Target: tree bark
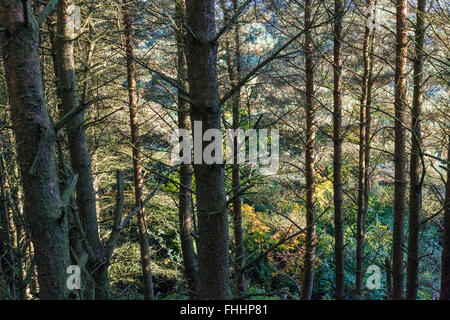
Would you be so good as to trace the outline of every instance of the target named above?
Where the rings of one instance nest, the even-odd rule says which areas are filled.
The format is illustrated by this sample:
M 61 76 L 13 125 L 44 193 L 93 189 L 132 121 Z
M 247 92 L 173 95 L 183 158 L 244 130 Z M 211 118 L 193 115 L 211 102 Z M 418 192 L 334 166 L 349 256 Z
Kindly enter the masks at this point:
M 444 244 L 442 254 L 441 277 L 441 283 L 440 300 L 450 300 L 450 164 L 450 135 L 446 138 L 449 139 L 448 143 L 447 164 L 447 178 L 445 198 L 444 223 Z
M 66 217 L 61 215 L 58 185 L 56 175 L 54 151 L 55 134 L 50 121 L 43 94 L 42 81 L 38 51 L 38 42 L 39 28 L 27 1 L 11 0 L 0 0 L 0 24 L 8 30 L 0 33 L 0 40 L 5 67 L 5 71 L 12 108 L 12 120 L 17 146 L 18 159 L 21 171 L 21 179 L 24 195 L 24 211 L 27 222 L 31 227 L 31 236 L 35 250 L 35 257 L 38 273 L 41 299 L 67 299 L 69 294 L 66 284 L 67 277 L 66 270 L 69 265 L 69 250 Z
M 410 167 L 410 188 L 409 211 L 409 222 L 407 277 L 407 285 L 406 298 L 409 300 L 416 300 L 417 298 L 419 275 L 419 245 L 420 215 L 422 204 L 421 157 L 422 134 L 421 129 L 422 93 L 424 53 L 423 49 L 425 36 L 424 19 L 426 0 L 418 0 L 417 4 L 415 34 L 414 81 L 413 103 L 412 110 L 412 125 Z
M 85 236 L 94 256 L 89 257 L 87 268 L 91 273 L 95 283 L 95 299 L 110 299 L 110 292 L 108 274 L 104 253 L 104 249 L 99 237 L 95 195 L 90 155 L 87 142 L 84 124 L 84 111 L 78 114 L 67 126 L 68 146 L 72 169 L 78 176 L 76 187 L 76 198 L 77 206 Z M 58 92 L 62 105 L 62 111 L 66 114 L 80 107 L 77 81 L 75 72 L 74 51 L 73 45 L 74 29 L 70 22 L 71 14 L 68 7 L 72 4 L 72 0 L 59 0 L 57 7 L 57 18 L 56 51 L 58 82 Z
M 304 261 L 304 275 L 301 296 L 301 300 L 310 300 L 312 295 L 315 263 L 315 251 L 317 239 L 316 236 L 315 213 L 316 209 L 315 188 L 315 166 L 314 159 L 315 137 L 315 122 L 314 99 L 314 71 L 313 58 L 312 21 L 312 0 L 305 0 L 305 61 L 306 83 L 306 150 L 305 154 L 306 188 L 306 224 L 308 227 L 306 233 L 306 247 Z
M 142 269 L 144 280 L 144 295 L 146 300 L 153 300 L 154 296 L 150 258 L 150 250 L 147 232 L 147 226 L 144 208 L 142 207 L 143 195 L 143 180 L 141 160 L 139 145 L 139 129 L 137 107 L 137 101 L 136 80 L 134 59 L 133 46 L 132 21 L 130 10 L 131 1 L 123 0 L 123 15 L 125 30 L 125 43 L 127 67 L 127 74 L 130 118 L 130 123 L 133 160 L 134 184 L 136 206 L 142 206 L 137 215 L 138 219 L 140 248 Z
M 403 299 L 403 290 L 404 286 L 403 281 L 404 251 L 404 229 L 406 206 L 406 152 L 405 143 L 406 97 L 407 47 L 407 0 L 397 0 L 396 19 L 396 60 L 395 83 L 395 149 L 394 153 L 395 163 L 395 190 L 394 213 L 393 240 L 393 258 L 392 265 L 393 287 L 392 297 L 394 301 Z
M 185 277 L 188 285 L 189 295 L 192 300 L 198 299 L 199 295 L 199 288 L 198 261 L 194 247 L 193 234 L 194 218 L 192 200 L 192 166 L 189 164 L 181 164 L 179 172 L 180 176 L 179 199 L 179 210 L 180 238 L 183 257 L 184 269 Z M 176 33 L 177 45 L 177 64 L 178 80 L 180 84 L 184 85 L 185 89 L 188 87 L 187 79 L 186 60 L 184 39 L 185 5 L 184 0 L 175 0 Z M 178 95 L 178 124 L 179 128 L 188 130 L 190 126 L 189 114 L 190 110 L 189 106 L 183 98 L 181 92 Z
M 333 137 L 334 145 L 333 168 L 334 209 L 335 245 L 335 266 L 336 288 L 335 294 L 336 300 L 342 300 L 345 298 L 344 243 L 344 229 L 343 206 L 342 173 L 342 50 L 341 46 L 342 36 L 343 5 L 341 0 L 335 0 L 335 9 L 334 13 L 335 17 L 334 32 L 334 89 L 333 93 L 334 101 L 333 124 L 334 124 Z
M 222 300 L 230 298 L 229 277 L 229 255 L 228 218 L 227 214 L 223 164 L 207 164 L 202 160 L 201 164 L 194 163 L 194 168 L 197 190 L 198 227 L 199 231 L 198 249 L 199 263 L 200 299 L 217 299 Z M 218 90 L 217 67 L 217 43 L 212 41 L 215 37 L 215 0 L 187 0 L 187 23 L 189 29 L 186 46 L 190 98 L 192 102 L 191 111 L 191 121 L 201 121 L 202 127 L 202 134 L 209 129 L 220 129 L 221 110 Z M 203 139 L 201 137 L 197 137 L 194 129 L 194 141 Z M 202 151 L 209 143 L 202 142 Z

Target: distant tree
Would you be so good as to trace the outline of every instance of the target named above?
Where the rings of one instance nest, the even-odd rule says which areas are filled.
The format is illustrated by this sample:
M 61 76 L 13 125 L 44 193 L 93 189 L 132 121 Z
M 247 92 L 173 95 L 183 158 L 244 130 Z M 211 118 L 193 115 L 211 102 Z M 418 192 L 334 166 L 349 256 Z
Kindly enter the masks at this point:
M 127 75 L 130 123 L 133 161 L 133 175 L 135 198 L 135 206 L 140 208 L 137 215 L 138 219 L 140 252 L 141 254 L 141 262 L 144 281 L 144 293 L 145 299 L 152 300 L 154 299 L 152 276 L 150 260 L 150 250 L 147 229 L 147 225 L 144 208 L 142 207 L 143 197 L 143 182 L 141 158 L 139 146 L 139 125 L 137 107 L 137 94 L 136 75 L 133 48 L 133 27 L 130 7 L 132 2 L 128 0 L 123 0 L 123 5 L 122 9 L 125 32 L 125 45 L 127 68 Z

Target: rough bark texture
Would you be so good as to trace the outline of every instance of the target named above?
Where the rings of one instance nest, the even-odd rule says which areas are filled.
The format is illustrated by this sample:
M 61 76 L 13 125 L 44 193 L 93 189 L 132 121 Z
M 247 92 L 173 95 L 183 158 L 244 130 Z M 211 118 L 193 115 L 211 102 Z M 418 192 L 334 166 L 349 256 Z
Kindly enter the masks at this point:
M 130 123 L 133 160 L 135 198 L 136 206 L 142 206 L 137 214 L 139 231 L 139 239 L 141 256 L 141 260 L 144 282 L 144 295 L 146 300 L 153 300 L 154 296 L 150 260 L 150 250 L 147 232 L 147 226 L 144 208 L 142 208 L 143 194 L 143 179 L 141 162 L 140 158 L 139 141 L 139 129 L 137 109 L 137 96 L 134 57 L 133 50 L 132 20 L 130 13 L 130 7 L 131 1 L 123 0 L 123 15 L 125 30 L 125 43 L 127 67 L 127 76 L 129 101 Z
M 194 247 L 193 234 L 194 219 L 192 197 L 192 166 L 189 164 L 181 164 L 179 171 L 180 176 L 179 199 L 179 212 L 180 234 L 180 239 L 182 251 L 185 277 L 188 285 L 189 295 L 191 299 L 198 299 L 199 295 L 199 288 L 198 261 Z M 176 0 L 175 14 L 177 25 L 176 35 L 177 43 L 177 62 L 178 82 L 188 88 L 187 78 L 186 61 L 184 38 L 185 30 L 183 24 L 185 20 L 185 5 L 184 0 Z M 179 128 L 188 130 L 190 127 L 189 117 L 190 107 L 179 93 L 178 98 L 178 124 Z
M 334 101 L 334 107 L 333 120 L 334 128 L 333 132 L 334 138 L 333 175 L 334 203 L 335 245 L 335 266 L 336 288 L 335 296 L 337 300 L 342 300 L 345 296 L 345 289 L 344 282 L 345 278 L 344 267 L 344 230 L 343 207 L 342 172 L 342 81 L 342 59 L 341 52 L 343 8 L 341 0 L 335 0 L 335 7 L 334 42 L 334 89 L 333 93 Z
M 392 265 L 393 287 L 392 297 L 395 301 L 403 299 L 403 290 L 404 286 L 403 281 L 404 249 L 404 229 L 406 206 L 406 149 L 405 145 L 406 95 L 407 33 L 407 0 L 397 0 L 396 23 L 396 61 L 395 84 L 395 149 L 394 153 L 395 163 L 395 190 L 394 213 L 393 240 L 393 256 Z
M 204 163 L 194 165 L 197 190 L 197 199 L 199 238 L 198 245 L 200 294 L 200 298 L 207 299 L 230 299 L 229 276 L 229 252 L 228 223 L 224 179 L 224 168 L 222 164 L 216 164 L 208 165 Z M 190 98 L 193 104 L 191 108 L 191 121 L 201 121 L 203 134 L 207 129 L 220 129 L 220 122 L 221 116 L 218 91 L 217 70 L 217 43 L 211 43 L 216 34 L 215 27 L 215 0 L 187 0 L 187 24 L 190 29 L 186 46 Z M 201 138 L 196 136 L 194 131 L 194 141 Z M 203 150 L 209 143 L 203 142 Z
M 450 136 L 446 137 L 449 139 L 447 158 L 447 178 L 445 198 L 444 223 L 444 245 L 442 254 L 441 277 L 441 287 L 440 300 L 450 300 L 450 163 Z
M 306 83 L 306 150 L 305 154 L 306 188 L 306 223 L 307 227 L 306 236 L 306 245 L 304 261 L 304 275 L 301 296 L 301 300 L 310 300 L 312 295 L 315 264 L 316 233 L 315 216 L 316 207 L 315 190 L 315 167 L 314 158 L 315 136 L 315 122 L 314 99 L 314 71 L 313 58 L 312 22 L 312 0 L 305 0 L 305 61 Z
M 35 257 L 38 273 L 41 299 L 67 299 L 69 294 L 66 284 L 67 275 L 66 270 L 69 264 L 69 250 L 66 217 L 61 215 L 59 193 L 56 172 L 54 152 L 54 131 L 51 125 L 43 94 L 42 80 L 38 50 L 38 40 L 39 28 L 35 19 L 31 14 L 31 8 L 27 2 L 16 0 L 0 0 L 0 25 L 8 29 L 0 34 L 0 40 L 12 111 L 12 119 L 21 171 L 21 178 L 24 195 L 24 209 L 26 221 L 31 227 L 31 236 L 35 250 Z
M 412 113 L 412 125 L 410 167 L 410 188 L 409 211 L 409 221 L 408 225 L 409 229 L 408 244 L 407 281 L 406 299 L 411 300 L 417 300 L 419 276 L 419 242 L 420 214 L 422 206 L 421 152 L 422 139 L 421 126 L 422 98 L 423 69 L 424 55 L 423 49 L 425 32 L 424 27 L 424 15 L 426 0 L 418 0 L 417 4 L 415 34 L 414 80 L 414 87 Z
M 71 164 L 73 172 L 78 175 L 76 187 L 76 198 L 77 206 L 81 221 L 83 230 L 93 254 L 89 259 L 87 267 L 91 273 L 95 283 L 95 299 L 106 299 L 110 298 L 110 291 L 107 270 L 107 266 L 104 255 L 104 250 L 98 232 L 98 224 L 96 210 L 96 203 L 91 164 L 91 160 L 87 142 L 84 124 L 84 112 L 80 112 L 67 126 L 68 147 L 70 155 Z M 67 0 L 59 0 L 57 8 L 57 20 L 56 51 L 58 82 L 58 94 L 61 100 L 62 111 L 66 114 L 80 107 L 77 82 L 75 71 L 73 41 L 74 31 L 69 22 L 71 15 L 68 8 L 73 1 Z

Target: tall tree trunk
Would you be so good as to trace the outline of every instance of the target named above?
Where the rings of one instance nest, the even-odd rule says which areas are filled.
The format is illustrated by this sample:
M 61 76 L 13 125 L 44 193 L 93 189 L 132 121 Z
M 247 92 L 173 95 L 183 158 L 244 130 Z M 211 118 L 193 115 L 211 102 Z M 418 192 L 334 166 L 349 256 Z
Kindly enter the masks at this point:
M 358 196 L 357 200 L 358 204 L 357 223 L 356 266 L 355 295 L 357 299 L 361 299 L 361 294 L 364 271 L 364 248 L 365 226 L 365 218 L 366 214 L 365 209 L 364 198 L 366 183 L 366 173 L 367 169 L 366 164 L 365 149 L 366 135 L 367 131 L 366 124 L 367 126 L 366 118 L 367 92 L 369 81 L 369 54 L 370 28 L 366 25 L 363 44 L 363 61 L 362 92 L 360 107 L 360 116 L 359 127 L 360 131 L 359 144 L 359 162 L 358 185 Z M 370 0 L 367 2 L 368 6 L 372 5 Z
M 241 296 L 246 296 L 247 290 L 245 275 L 244 271 L 239 270 L 243 267 L 245 256 L 245 247 L 242 222 L 242 209 L 240 168 L 240 167 L 237 161 L 238 140 L 236 136 L 234 143 L 234 148 L 235 152 L 234 159 L 235 164 L 232 173 L 232 187 L 234 191 L 233 198 L 233 222 L 235 246 L 236 250 L 237 286 L 239 292 Z M 241 76 L 241 65 L 240 32 L 239 24 L 236 23 L 234 31 L 236 70 L 236 79 L 232 80 L 237 84 L 240 80 Z M 233 115 L 233 129 L 236 130 L 240 128 L 240 113 L 241 89 L 239 89 L 234 96 L 232 111 Z M 236 14 L 238 9 L 238 0 L 233 0 L 234 15 Z
M 335 266 L 336 288 L 335 296 L 337 300 L 343 300 L 345 296 L 344 245 L 344 229 L 343 206 L 342 173 L 342 82 L 342 51 L 341 47 L 342 35 L 343 5 L 341 0 L 335 0 L 335 9 L 334 13 L 335 17 L 334 32 L 334 90 L 333 92 L 334 102 L 333 125 L 334 123 L 333 137 L 334 145 L 333 168 L 334 209 L 335 245 Z
M 233 142 L 234 148 L 234 163 L 232 169 L 232 193 L 233 227 L 235 250 L 235 272 L 236 284 L 239 296 L 246 296 L 247 289 L 246 285 L 245 274 L 241 269 L 245 258 L 245 247 L 243 235 L 242 220 L 242 210 L 240 166 L 237 160 L 239 139 L 236 135 Z M 241 72 L 240 33 L 240 29 L 237 22 L 234 29 L 234 54 L 233 52 L 231 42 L 228 37 L 225 41 L 226 52 L 225 53 L 228 73 L 231 87 L 237 85 L 241 76 Z M 232 99 L 232 126 L 235 131 L 240 128 L 240 105 L 241 91 L 239 88 Z M 225 1 L 221 1 L 222 10 L 224 15 L 224 25 L 230 24 L 230 16 L 227 10 Z M 237 13 L 238 7 L 237 0 L 233 0 L 233 14 Z
M 68 299 L 68 290 L 66 284 L 67 277 L 66 270 L 69 264 L 69 250 L 66 217 L 61 215 L 59 193 L 56 172 L 54 152 L 54 131 L 51 125 L 43 94 L 42 81 L 38 51 L 38 42 L 39 28 L 30 8 L 28 1 L 10 0 L 0 0 L 0 24 L 8 30 L 0 33 L 0 40 L 5 67 L 5 71 L 12 108 L 12 115 L 13 129 L 15 134 L 24 196 L 24 210 L 26 219 L 31 228 L 31 236 L 35 249 L 35 259 L 38 271 L 41 299 Z
M 364 267 L 365 226 L 366 215 L 368 210 L 368 206 L 370 190 L 369 168 L 370 164 L 371 117 L 372 86 L 373 58 L 372 56 L 374 43 L 375 29 L 369 27 L 369 19 L 375 18 L 369 14 L 366 21 L 367 25 L 365 29 L 363 44 L 363 69 L 360 106 L 360 126 L 359 155 L 358 192 L 358 196 L 357 200 L 358 204 L 357 223 L 356 267 L 355 290 L 355 296 L 360 299 L 363 285 Z M 372 6 L 372 0 L 367 1 L 368 6 Z
M 306 83 L 306 145 L 305 160 L 306 182 L 306 223 L 307 227 L 306 236 L 306 247 L 304 261 L 304 275 L 301 296 L 301 300 L 310 300 L 312 295 L 315 263 L 316 234 L 315 215 L 316 208 L 315 189 L 315 166 L 314 159 L 315 137 L 315 122 L 314 99 L 314 71 L 313 58 L 312 21 L 312 0 L 305 0 L 305 61 Z
M 407 0 L 397 0 L 396 21 L 396 60 L 395 83 L 395 149 L 394 153 L 395 163 L 395 190 L 394 213 L 393 240 L 393 259 L 392 263 L 393 289 L 392 297 L 395 301 L 403 299 L 403 291 L 404 241 L 404 229 L 406 206 L 406 153 L 405 142 L 406 98 L 407 45 Z
M 191 299 L 198 299 L 199 295 L 199 287 L 198 262 L 194 247 L 193 234 L 194 219 L 192 201 L 192 166 L 189 164 L 181 164 L 179 172 L 180 176 L 179 199 L 179 212 L 180 236 L 184 267 L 185 277 L 188 285 L 189 295 Z M 177 45 L 177 64 L 178 80 L 180 84 L 184 85 L 185 89 L 188 87 L 187 79 L 186 60 L 184 38 L 185 5 L 184 0 L 175 0 L 176 33 Z M 189 106 L 183 98 L 181 93 L 178 94 L 178 124 L 179 128 L 188 130 L 190 127 L 189 110 Z
M 206 164 L 202 159 L 201 163 L 194 163 L 194 169 L 196 181 L 199 237 L 198 246 L 199 265 L 200 299 L 217 299 L 221 300 L 230 298 L 229 277 L 229 254 L 228 221 L 224 177 L 224 168 L 222 164 Z M 186 45 L 188 74 L 190 95 L 192 101 L 191 114 L 191 120 L 202 122 L 202 134 L 209 129 L 215 129 L 220 130 L 221 111 L 218 90 L 217 67 L 217 43 L 213 41 L 216 35 L 215 26 L 215 0 L 187 0 L 187 24 L 190 29 Z M 193 130 L 194 136 L 194 141 L 201 141 L 202 137 L 197 136 L 196 130 Z M 203 141 L 201 153 L 208 143 Z
M 84 124 L 84 111 L 82 111 L 67 125 L 68 146 L 72 169 L 78 176 L 76 187 L 76 194 L 77 206 L 85 236 L 88 244 L 94 255 L 89 257 L 87 268 L 91 273 L 95 282 L 95 299 L 110 299 L 109 283 L 103 246 L 99 238 L 95 196 L 90 155 L 87 142 Z M 62 110 L 66 114 L 81 107 L 78 94 L 78 88 L 75 70 L 73 42 L 74 32 L 74 26 L 70 21 L 72 17 L 69 6 L 73 4 L 71 0 L 59 0 L 57 8 L 57 19 L 56 52 L 58 79 L 58 91 L 62 104 Z
M 147 232 L 147 227 L 144 208 L 142 207 L 143 195 L 143 180 L 140 151 L 139 146 L 139 129 L 137 107 L 137 101 L 136 80 L 134 59 L 133 46 L 132 21 L 130 10 L 131 1 L 123 0 L 123 15 L 125 30 L 125 43 L 127 67 L 127 74 L 130 118 L 130 122 L 133 163 L 135 198 L 136 206 L 142 206 L 138 213 L 139 237 L 141 257 L 141 261 L 144 280 L 144 295 L 146 300 L 153 300 L 154 297 L 150 259 L 150 250 Z
M 447 178 L 445 198 L 444 221 L 444 244 L 442 254 L 441 277 L 441 285 L 440 300 L 450 300 L 450 136 L 446 138 L 449 139 L 448 143 L 447 164 Z
M 407 287 L 406 298 L 409 300 L 416 300 L 417 298 L 419 275 L 419 240 L 420 218 L 420 213 L 422 206 L 422 182 L 420 170 L 421 164 L 421 147 L 422 143 L 421 124 L 422 94 L 424 52 L 423 50 L 425 33 L 424 22 L 424 15 L 426 0 L 418 0 L 417 5 L 415 33 L 414 81 L 414 87 L 412 113 L 412 127 L 411 144 L 412 146 L 410 160 L 410 188 L 409 211 L 409 224 L 407 276 Z

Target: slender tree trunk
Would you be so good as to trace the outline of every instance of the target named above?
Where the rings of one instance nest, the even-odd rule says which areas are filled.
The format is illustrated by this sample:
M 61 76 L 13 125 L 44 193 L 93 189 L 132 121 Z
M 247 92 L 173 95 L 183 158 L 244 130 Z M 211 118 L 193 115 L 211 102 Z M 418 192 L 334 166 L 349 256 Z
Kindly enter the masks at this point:
M 237 152 L 239 141 L 237 135 L 234 139 L 234 163 L 232 169 L 232 191 L 233 228 L 235 249 L 235 279 L 238 292 L 238 296 L 246 296 L 247 289 L 246 285 L 245 274 L 241 269 L 245 258 L 245 245 L 243 236 L 242 219 L 242 207 L 240 173 L 240 166 L 237 160 Z M 234 29 L 234 54 L 233 54 L 231 42 L 228 37 L 225 41 L 226 51 L 226 60 L 228 73 L 230 80 L 231 87 L 237 85 L 241 76 L 241 65 L 240 61 L 241 57 L 240 48 L 240 29 L 237 23 Z M 232 99 L 232 116 L 233 122 L 232 126 L 234 130 L 240 129 L 240 105 L 241 91 L 239 88 Z M 227 10 L 225 1 L 221 1 L 222 10 L 224 15 L 224 26 L 230 22 L 230 16 Z M 238 7 L 237 0 L 233 0 L 233 13 L 237 13 Z
M 360 299 L 363 285 L 364 267 L 365 226 L 366 215 L 368 210 L 368 206 L 370 190 L 370 179 L 369 175 L 370 157 L 371 123 L 371 118 L 372 84 L 373 62 L 372 56 L 374 41 L 375 29 L 369 28 L 369 20 L 374 18 L 368 15 L 367 20 L 367 25 L 365 29 L 363 45 L 363 70 L 360 107 L 360 130 L 359 153 L 358 193 L 357 203 L 358 202 L 357 224 L 356 267 L 355 292 L 355 296 Z M 372 0 L 367 1 L 368 6 L 372 6 Z
M 369 81 L 369 50 L 370 28 L 366 26 L 365 31 L 363 45 L 363 66 L 362 89 L 362 94 L 360 106 L 360 120 L 359 127 L 360 131 L 359 146 L 359 163 L 358 186 L 358 200 L 357 228 L 356 261 L 355 295 L 357 299 L 361 299 L 361 294 L 364 271 L 364 248 L 365 226 L 365 216 L 366 216 L 364 198 L 366 183 L 366 173 L 367 169 L 366 164 L 365 149 L 366 135 L 367 131 L 366 124 L 367 126 L 366 118 L 367 92 Z M 368 6 L 372 5 L 370 0 L 368 2 Z
M 181 164 L 179 172 L 180 176 L 179 203 L 180 238 L 183 257 L 184 269 L 185 277 L 188 285 L 189 295 L 191 299 L 198 299 L 199 295 L 199 287 L 198 262 L 194 247 L 193 236 L 194 219 L 192 201 L 192 166 L 189 164 Z M 176 19 L 177 59 L 178 82 L 186 88 L 188 87 L 187 79 L 186 60 L 184 41 L 184 37 L 185 5 L 184 0 L 175 0 L 175 15 Z M 178 96 L 178 124 L 179 128 L 188 130 L 190 126 L 189 116 L 190 108 L 180 93 Z
M 406 150 L 405 146 L 406 102 L 407 40 L 407 0 L 397 0 L 396 23 L 396 61 L 395 84 L 395 164 L 395 190 L 394 213 L 393 242 L 393 260 L 392 264 L 393 286 L 392 299 L 399 300 L 403 299 L 403 290 L 404 286 L 403 281 L 404 251 L 404 229 L 406 206 Z
M 233 198 L 233 219 L 234 237 L 236 250 L 237 286 L 240 296 L 247 296 L 247 286 L 244 271 L 239 270 L 243 267 L 245 256 L 245 247 L 242 222 L 242 209 L 240 168 L 240 167 L 237 161 L 238 140 L 236 136 L 234 143 L 234 148 L 235 152 L 234 159 L 235 164 L 232 173 L 232 187 L 234 191 Z M 236 70 L 236 76 L 235 83 L 239 82 L 241 77 L 241 60 L 240 37 L 240 31 L 239 24 L 236 23 L 234 31 Z M 236 93 L 233 102 L 232 112 L 233 114 L 233 129 L 236 130 L 240 128 L 240 112 L 241 90 L 240 88 Z M 234 15 L 237 13 L 238 7 L 238 0 L 233 0 Z
M 425 31 L 424 24 L 424 15 L 426 0 L 418 0 L 416 16 L 415 37 L 414 77 L 414 87 L 412 113 L 412 127 L 411 143 L 412 147 L 410 161 L 410 188 L 409 211 L 409 224 L 407 276 L 407 289 L 406 298 L 409 300 L 416 300 L 417 298 L 419 275 L 419 241 L 420 213 L 422 206 L 422 186 L 420 165 L 421 159 L 421 147 L 422 143 L 421 124 L 422 92 L 424 55 L 423 51 Z
M 304 275 L 301 296 L 301 300 L 310 300 L 312 295 L 315 263 L 316 234 L 315 215 L 316 208 L 315 189 L 315 167 L 314 158 L 315 136 L 315 122 L 314 99 L 314 71 L 313 58 L 312 22 L 312 0 L 305 0 L 305 61 L 306 83 L 306 145 L 305 160 L 306 182 L 306 224 L 308 228 L 306 232 L 306 246 L 304 262 Z
M 344 230 L 343 207 L 342 172 L 342 82 L 342 51 L 341 47 L 342 35 L 343 6 L 341 0 L 335 0 L 334 48 L 334 89 L 333 93 L 334 99 L 334 107 L 333 120 L 334 128 L 333 132 L 334 136 L 333 176 L 334 188 L 334 213 L 335 235 L 335 266 L 336 288 L 335 296 L 337 300 L 343 300 L 345 297 L 345 292 L 344 253 Z
M 441 287 L 440 300 L 450 300 L 450 164 L 450 135 L 446 138 L 449 139 L 448 143 L 447 164 L 447 178 L 445 198 L 444 223 L 444 244 L 442 254 L 441 277 Z
M 135 198 L 136 206 L 141 206 L 143 199 L 143 179 L 139 143 L 139 129 L 137 107 L 137 101 L 136 80 L 134 58 L 133 47 L 132 20 L 130 12 L 131 1 L 123 0 L 123 15 L 125 30 L 125 43 L 127 67 L 127 73 L 130 117 L 130 122 L 133 162 Z M 150 250 L 147 232 L 147 227 L 144 208 L 141 208 L 138 213 L 139 237 L 141 256 L 141 261 L 144 280 L 144 295 L 146 300 L 153 300 L 154 296 L 150 260 Z
M 230 298 L 229 277 L 229 254 L 228 221 L 224 177 L 224 168 L 222 164 L 207 164 L 202 160 L 201 164 L 194 163 L 197 198 L 199 238 L 198 242 L 200 298 L 205 299 L 217 299 L 222 300 Z M 209 129 L 220 129 L 221 111 L 218 90 L 217 67 L 217 43 L 211 41 L 216 37 L 215 24 L 215 0 L 187 0 L 187 24 L 190 28 L 186 45 L 188 74 L 190 95 L 192 101 L 191 114 L 191 120 L 202 122 L 202 134 Z M 194 130 L 194 141 L 201 141 L 202 137 L 197 136 L 196 130 Z M 202 151 L 210 143 L 202 142 Z
M 76 187 L 76 194 L 77 206 L 85 236 L 88 243 L 92 250 L 94 256 L 89 257 L 88 265 L 88 269 L 91 273 L 95 282 L 95 299 L 110 299 L 110 292 L 106 261 L 104 255 L 104 249 L 99 237 L 95 195 L 92 172 L 90 155 L 87 142 L 84 124 L 84 112 L 80 112 L 68 125 L 67 129 L 68 145 L 72 169 L 78 176 Z M 73 44 L 74 30 L 73 23 L 70 23 L 71 15 L 69 6 L 72 4 L 72 0 L 59 0 L 57 8 L 57 14 L 58 20 L 57 24 L 56 47 L 57 70 L 58 74 L 58 93 L 61 99 L 63 112 L 66 114 L 80 107 L 77 81 L 75 71 L 74 53 Z
M 0 40 L 5 67 L 5 72 L 11 101 L 13 129 L 15 134 L 24 196 L 24 210 L 26 219 L 31 228 L 31 236 L 35 249 L 35 259 L 39 275 L 40 299 L 68 299 L 68 290 L 66 286 L 67 275 L 66 270 L 69 264 L 69 250 L 66 217 L 61 215 L 59 193 L 56 172 L 54 152 L 54 131 L 51 125 L 43 94 L 42 81 L 38 51 L 38 42 L 39 28 L 27 1 L 11 0 L 0 0 L 0 24 L 8 30 L 0 33 Z
M 96 208 L 97 221 L 100 221 L 101 209 L 99 203 L 99 187 L 98 162 L 98 139 L 99 133 L 96 123 L 92 127 L 90 135 L 93 142 L 90 152 L 91 156 L 91 168 L 93 179 L 93 184 Z M 96 41 L 95 37 L 94 26 L 89 25 L 89 37 L 87 46 L 86 65 L 83 88 L 82 99 L 82 104 L 87 105 L 90 95 L 90 90 L 93 83 L 90 72 L 93 65 L 93 58 L 96 47 Z M 98 104 L 96 103 L 91 106 L 91 118 L 94 122 L 98 120 Z
M 370 177 L 370 173 L 371 145 L 371 126 L 372 118 L 371 114 L 372 102 L 373 76 L 373 67 L 374 63 L 373 54 L 374 47 L 375 29 L 373 29 L 370 36 L 369 45 L 369 52 L 368 56 L 369 72 L 367 82 L 367 88 L 366 93 L 367 93 L 364 110 L 365 114 L 365 119 L 366 123 L 365 127 L 366 133 L 365 131 L 364 154 L 365 160 L 364 160 L 366 168 L 365 172 L 365 176 L 364 183 L 365 181 L 364 194 L 364 220 L 366 216 L 368 211 L 370 194 L 371 188 Z M 365 220 L 363 225 L 365 228 Z M 364 229 L 363 235 L 365 235 L 365 231 Z M 377 3 L 375 0 L 375 4 Z

